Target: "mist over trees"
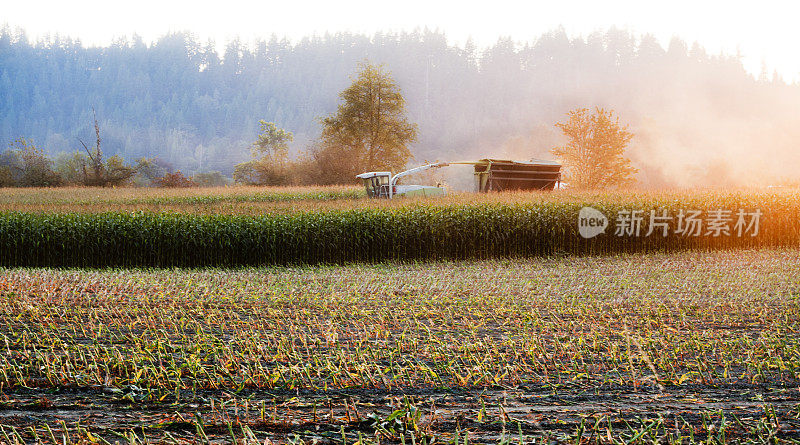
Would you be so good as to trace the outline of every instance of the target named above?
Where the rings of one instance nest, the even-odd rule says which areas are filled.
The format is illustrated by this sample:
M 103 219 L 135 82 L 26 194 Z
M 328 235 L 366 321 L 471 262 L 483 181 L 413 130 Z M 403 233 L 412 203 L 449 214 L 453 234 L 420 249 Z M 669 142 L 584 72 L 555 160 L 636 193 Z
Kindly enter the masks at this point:
M 154 158 L 187 174 L 216 171 L 231 175 L 236 164 L 250 160 L 249 147 L 257 136 L 261 119 L 294 133 L 289 156 L 297 156 L 320 138 L 320 118 L 336 111 L 340 92 L 348 86 L 362 61 L 385 65 L 403 92 L 410 122 L 418 124 L 418 142 L 410 147 L 416 162 L 464 160 L 479 157 L 552 158 L 551 149 L 565 142 L 555 124 L 572 108 L 612 107 L 635 135 L 626 153 L 639 173 L 635 177 L 644 186 L 763 184 L 797 179 L 800 102 L 800 85 L 788 85 L 776 75 L 747 73 L 736 54 L 709 54 L 700 46 L 673 39 L 665 49 L 650 35 L 639 36 L 615 29 L 572 38 L 559 28 L 525 44 L 503 39 L 481 52 L 469 41 L 464 47 L 448 44 L 445 34 L 426 30 L 407 33 L 380 33 L 370 36 L 346 33 L 309 37 L 295 43 L 277 37 L 249 44 L 233 39 L 219 55 L 214 42 L 201 42 L 188 33 L 172 33 L 149 45 L 137 37 L 117 40 L 111 46 L 86 48 L 78 41 L 57 36 L 31 44 L 25 34 L 5 28 L 0 31 L 0 143 L 28 137 L 52 156 L 81 149 L 78 138 L 91 139 L 92 106 L 97 111 L 105 156 L 118 155 L 130 162 L 143 157 Z

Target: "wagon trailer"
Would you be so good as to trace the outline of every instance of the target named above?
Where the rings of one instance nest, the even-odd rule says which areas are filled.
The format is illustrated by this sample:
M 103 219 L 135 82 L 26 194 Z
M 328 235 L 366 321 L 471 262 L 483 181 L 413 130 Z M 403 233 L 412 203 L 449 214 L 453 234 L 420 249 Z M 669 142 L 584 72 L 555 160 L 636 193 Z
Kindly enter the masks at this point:
M 475 191 L 480 192 L 516 190 L 553 190 L 561 185 L 561 166 L 558 162 L 543 160 L 519 161 L 492 159 L 482 159 L 474 163 Z

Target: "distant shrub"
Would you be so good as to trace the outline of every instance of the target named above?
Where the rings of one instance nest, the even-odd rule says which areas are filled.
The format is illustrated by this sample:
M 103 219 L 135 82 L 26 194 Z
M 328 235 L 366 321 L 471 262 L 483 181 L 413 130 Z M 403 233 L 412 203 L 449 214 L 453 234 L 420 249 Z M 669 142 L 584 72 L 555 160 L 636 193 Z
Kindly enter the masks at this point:
M 203 172 L 195 174 L 193 178 L 194 182 L 198 185 L 202 187 L 214 187 L 225 186 L 230 184 L 231 180 L 218 171 L 213 171 L 209 172 Z
M 10 167 L 0 165 L 0 187 L 12 187 L 15 185 L 14 176 Z
M 30 139 L 18 138 L 10 144 L 11 149 L 6 151 L 0 158 L 0 166 L 3 170 L 0 181 L 4 184 L 25 187 L 49 187 L 61 185 L 62 181 L 60 175 L 53 170 L 51 161 L 40 148 L 36 147 Z
M 292 179 L 289 175 L 288 171 L 289 165 L 289 161 L 276 162 L 267 155 L 262 159 L 254 160 L 242 163 L 236 165 L 233 176 L 235 182 L 240 184 L 249 185 L 266 185 L 277 186 L 288 185 L 292 183 Z
M 154 184 L 159 187 L 168 188 L 175 188 L 196 187 L 197 183 L 193 180 L 183 175 L 181 171 L 177 171 L 173 173 L 168 173 L 154 181 Z

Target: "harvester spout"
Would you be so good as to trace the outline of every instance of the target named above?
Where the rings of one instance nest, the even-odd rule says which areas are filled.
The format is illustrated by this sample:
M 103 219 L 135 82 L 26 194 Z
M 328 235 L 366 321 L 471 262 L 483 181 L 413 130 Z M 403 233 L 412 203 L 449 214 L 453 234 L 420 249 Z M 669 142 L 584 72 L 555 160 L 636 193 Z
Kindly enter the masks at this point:
M 437 163 L 429 164 L 413 168 L 399 173 L 393 176 L 391 180 L 391 185 L 394 186 L 399 178 L 407 175 L 415 173 L 434 168 L 438 168 L 445 167 L 449 165 L 449 163 L 443 162 Z

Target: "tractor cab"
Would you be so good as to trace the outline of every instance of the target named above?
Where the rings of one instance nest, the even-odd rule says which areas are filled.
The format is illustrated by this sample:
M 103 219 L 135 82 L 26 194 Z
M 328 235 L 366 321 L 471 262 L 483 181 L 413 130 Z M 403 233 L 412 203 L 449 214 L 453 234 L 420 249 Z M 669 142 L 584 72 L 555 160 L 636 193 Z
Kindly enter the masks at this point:
M 443 188 L 438 186 L 434 187 L 430 186 L 414 185 L 398 185 L 398 179 L 407 175 L 430 169 L 443 167 L 450 164 L 445 163 L 435 163 L 421 166 L 404 171 L 394 175 L 390 172 L 383 171 L 363 173 L 355 176 L 364 184 L 367 196 L 371 198 L 385 198 L 390 199 L 401 196 L 437 196 L 444 195 L 447 191 Z
M 390 184 L 391 172 L 369 172 L 357 175 L 357 178 L 361 179 L 366 191 L 368 197 L 373 198 L 391 198 Z

